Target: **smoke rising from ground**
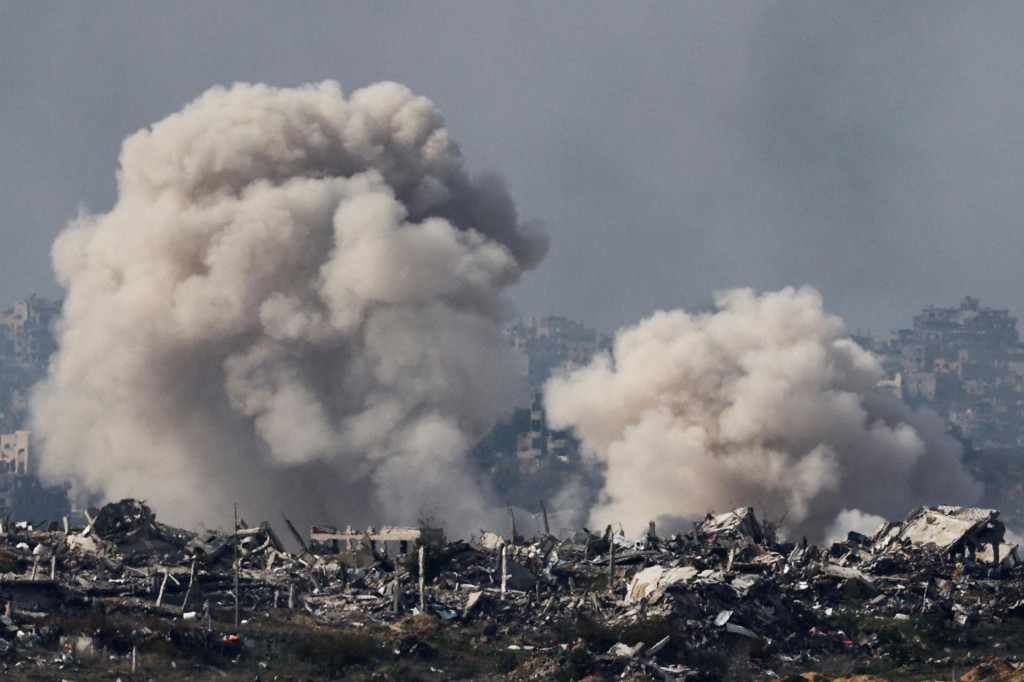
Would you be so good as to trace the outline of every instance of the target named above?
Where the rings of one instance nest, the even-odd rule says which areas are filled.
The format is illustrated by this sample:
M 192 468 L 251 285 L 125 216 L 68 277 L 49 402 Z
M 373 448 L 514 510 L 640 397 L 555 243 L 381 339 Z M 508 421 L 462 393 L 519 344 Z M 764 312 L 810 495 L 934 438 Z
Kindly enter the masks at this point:
M 118 203 L 105 215 L 82 215 L 58 238 L 53 249 L 54 268 L 67 293 L 57 355 L 32 401 L 34 429 L 42 443 L 44 475 L 71 479 L 112 499 L 128 495 L 148 499 L 169 521 L 186 522 L 224 518 L 235 500 L 243 513 L 270 518 L 285 509 L 300 522 L 411 522 L 428 514 L 456 529 L 486 505 L 467 475 L 462 454 L 504 407 L 513 370 L 499 331 L 508 311 L 501 292 L 541 259 L 547 246 L 543 234 L 521 223 L 502 183 L 492 176 L 471 181 L 436 107 L 396 83 L 379 83 L 344 97 L 338 84 L 330 81 L 291 90 L 244 84 L 210 90 L 179 112 L 125 140 L 120 158 Z
M 659 312 L 616 335 L 613 353 L 599 355 L 590 365 L 551 379 L 545 388 L 548 416 L 555 428 L 575 427 L 588 450 L 608 468 L 601 502 L 591 512 L 591 525 L 619 522 L 634 533 L 658 516 L 693 516 L 737 506 L 754 506 L 776 521 L 784 517 L 783 528 L 792 536 L 805 535 L 818 542 L 840 513 L 902 518 L 913 505 L 924 503 L 969 504 L 978 499 L 980 487 L 962 467 L 960 444 L 945 434 L 945 425 L 935 414 L 913 411 L 893 398 L 871 391 L 884 374 L 877 360 L 847 337 L 842 320 L 824 312 L 819 292 L 806 287 L 758 295 L 746 288 L 717 294 L 715 313 Z

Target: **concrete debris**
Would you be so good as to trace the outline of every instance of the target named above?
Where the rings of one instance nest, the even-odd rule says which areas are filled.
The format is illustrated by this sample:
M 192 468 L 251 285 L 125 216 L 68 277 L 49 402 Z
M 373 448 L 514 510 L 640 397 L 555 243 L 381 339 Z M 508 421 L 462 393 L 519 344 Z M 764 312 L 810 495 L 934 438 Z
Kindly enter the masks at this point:
M 520 541 L 486 533 L 477 541 L 446 540 L 441 529 L 385 527 L 378 531 L 313 527 L 307 550 L 287 553 L 269 524 L 239 527 L 234 533 L 185 531 L 160 524 L 144 502 L 123 500 L 90 513 L 88 526 L 36 530 L 25 524 L 9 524 L 0 538 L 0 595 L 6 615 L 0 618 L 0 661 L 10 663 L 41 647 L 52 647 L 64 660 L 85 666 L 102 658 L 94 632 L 68 632 L 44 615 L 118 611 L 177 621 L 208 632 L 216 616 L 234 611 L 237 570 L 239 614 L 305 613 L 316 625 L 329 626 L 431 622 L 435 628 L 480 628 L 489 642 L 514 626 L 521 639 L 503 642 L 503 649 L 530 654 L 532 665 L 516 672 L 515 679 L 571 678 L 584 668 L 597 679 L 710 679 L 701 665 L 718 651 L 740 677 L 768 677 L 850 651 L 872 658 L 893 656 L 894 623 L 937 620 L 957 628 L 1024 618 L 1024 569 L 994 510 L 941 507 L 914 510 L 904 521 L 885 524 L 873 537 L 851 532 L 846 541 L 826 547 L 781 541 L 749 508 L 705 517 L 689 533 L 662 539 L 652 529 L 633 541 L 618 533 L 581 530 Z M 436 650 L 410 634 L 393 648 L 398 656 L 434 657 Z M 613 638 L 572 636 L 561 642 L 550 639 L 586 629 L 621 633 Z
M 87 531 L 91 530 L 94 534 L 103 539 L 119 544 L 125 544 L 149 537 L 149 531 L 155 519 L 155 515 L 149 507 L 143 502 L 130 499 L 126 499 L 119 502 L 108 504 L 101 508 L 92 521 Z
M 677 583 L 692 579 L 698 574 L 698 570 L 692 566 L 668 568 L 659 565 L 655 565 L 644 569 L 635 574 L 627 586 L 626 595 L 626 602 L 630 603 L 654 597 L 654 595 L 663 593 L 665 589 Z
M 997 519 L 999 512 L 995 510 L 940 506 L 931 509 L 920 508 L 911 514 L 894 536 L 897 541 L 908 541 L 915 546 L 934 545 L 938 551 L 948 554 L 969 554 L 973 557 L 982 545 L 997 546 L 1001 544 L 1005 533 L 1005 525 Z
M 764 542 L 773 542 L 775 538 L 774 529 L 767 524 L 763 524 L 758 521 L 753 508 L 736 508 L 728 513 L 718 515 L 708 514 L 704 520 L 696 525 L 696 531 L 699 536 L 706 538 L 713 538 L 719 542 L 728 542 L 742 545 L 757 544 Z

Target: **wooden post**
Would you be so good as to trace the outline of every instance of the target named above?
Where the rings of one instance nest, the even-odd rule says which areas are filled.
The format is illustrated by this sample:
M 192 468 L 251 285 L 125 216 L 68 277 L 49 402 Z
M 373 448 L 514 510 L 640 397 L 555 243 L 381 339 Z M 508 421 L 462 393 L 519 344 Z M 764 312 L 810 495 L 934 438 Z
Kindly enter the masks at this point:
M 610 592 L 614 591 L 615 560 L 616 556 L 616 546 L 613 539 L 610 545 L 609 575 L 608 587 Z
M 507 551 L 507 545 L 502 545 L 501 554 L 501 597 L 503 601 L 506 597 L 507 585 L 508 566 Z
M 189 582 L 182 606 L 182 612 L 185 612 L 192 597 L 193 586 L 195 581 L 196 563 L 194 558 L 191 564 Z
M 419 563 L 419 595 L 420 611 L 425 613 L 425 546 L 421 545 L 419 548 L 419 553 L 418 557 Z
M 169 573 L 165 568 L 163 579 L 160 586 L 156 604 L 157 608 L 161 606 L 165 590 L 169 575 Z

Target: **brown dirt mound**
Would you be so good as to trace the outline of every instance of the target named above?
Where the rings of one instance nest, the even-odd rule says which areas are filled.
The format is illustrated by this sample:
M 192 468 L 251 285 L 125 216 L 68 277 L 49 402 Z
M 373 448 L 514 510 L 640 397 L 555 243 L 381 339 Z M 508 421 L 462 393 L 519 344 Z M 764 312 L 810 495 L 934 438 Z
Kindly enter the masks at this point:
M 998 658 L 980 665 L 957 678 L 958 682 L 1019 682 L 1024 681 L 1024 669 L 1017 669 L 1004 659 Z

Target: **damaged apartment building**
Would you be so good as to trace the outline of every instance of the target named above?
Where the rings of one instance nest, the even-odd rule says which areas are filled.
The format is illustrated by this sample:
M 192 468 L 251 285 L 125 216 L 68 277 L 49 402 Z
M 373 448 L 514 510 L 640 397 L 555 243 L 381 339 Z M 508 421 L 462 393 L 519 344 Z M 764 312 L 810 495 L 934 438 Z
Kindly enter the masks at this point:
M 521 362 L 520 383 L 515 399 L 517 408 L 474 447 L 472 456 L 497 489 L 505 491 L 509 503 L 539 512 L 538 500 L 548 495 L 553 495 L 569 474 L 577 477 L 586 473 L 581 471 L 580 443 L 571 431 L 549 428 L 542 393 L 543 384 L 558 368 L 585 365 L 599 352 L 611 350 L 611 338 L 566 317 L 547 316 L 521 319 L 507 330 L 506 338 Z
M 555 497 L 570 476 L 579 481 L 591 475 L 581 458 L 581 444 L 571 429 L 554 429 L 549 426 L 542 396 L 537 392 L 529 408 L 517 408 L 510 417 L 497 423 L 490 433 L 472 448 L 470 456 L 495 489 L 505 494 L 504 502 L 539 513 L 541 500 Z
M 50 358 L 57 347 L 53 328 L 61 312 L 61 303 L 48 301 L 34 295 L 13 305 L 0 314 L 0 516 L 21 520 L 35 521 L 59 519 L 70 511 L 67 486 L 43 486 L 36 475 L 31 433 L 25 429 L 28 412 L 28 399 L 32 386 L 44 378 Z
M 536 393 L 529 411 L 529 422 L 526 428 L 518 428 L 516 434 L 516 457 L 521 473 L 533 474 L 547 467 L 556 466 L 567 467 L 575 463 L 574 458 L 578 456 L 578 445 L 568 430 L 549 429 L 542 394 Z

